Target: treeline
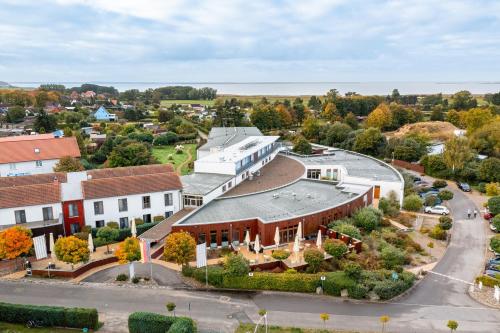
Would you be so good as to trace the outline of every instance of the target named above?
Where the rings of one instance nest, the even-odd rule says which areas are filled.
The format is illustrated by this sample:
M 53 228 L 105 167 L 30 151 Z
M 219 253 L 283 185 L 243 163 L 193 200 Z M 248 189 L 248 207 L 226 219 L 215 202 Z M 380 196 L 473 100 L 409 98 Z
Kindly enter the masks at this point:
M 154 89 L 147 89 L 142 92 L 137 89 L 126 90 L 120 94 L 120 99 L 126 101 L 134 103 L 135 102 L 140 101 L 146 104 L 159 104 L 163 100 L 212 100 L 216 98 L 217 91 L 215 89 L 207 87 L 201 88 L 196 88 L 188 86 L 170 86 L 166 87 L 162 87 Z
M 116 97 L 120 94 L 117 89 L 111 86 L 103 86 L 94 84 L 90 84 L 86 83 L 87 84 L 83 84 L 79 87 L 66 88 L 64 85 L 58 84 L 44 84 L 40 85 L 39 90 L 46 91 L 53 91 L 58 92 L 62 94 L 67 94 L 76 91 L 77 93 L 81 93 L 89 91 L 93 91 L 97 94 L 108 94 Z

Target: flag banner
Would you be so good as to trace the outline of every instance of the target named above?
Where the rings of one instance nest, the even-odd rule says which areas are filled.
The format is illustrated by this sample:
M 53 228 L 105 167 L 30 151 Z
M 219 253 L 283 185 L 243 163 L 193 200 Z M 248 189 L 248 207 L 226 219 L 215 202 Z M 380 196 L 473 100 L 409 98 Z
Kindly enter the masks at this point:
M 38 261 L 39 260 L 47 257 L 47 252 L 45 235 L 41 235 L 33 238 L 33 242 L 35 250 L 35 254 Z
M 142 239 L 140 243 L 141 247 L 141 259 L 142 263 L 147 263 L 151 261 L 150 245 L 150 241 L 146 239 Z
M 204 267 L 207 265 L 207 258 L 206 254 L 207 252 L 206 243 L 201 243 L 203 244 L 198 244 L 196 248 L 196 262 L 197 268 Z

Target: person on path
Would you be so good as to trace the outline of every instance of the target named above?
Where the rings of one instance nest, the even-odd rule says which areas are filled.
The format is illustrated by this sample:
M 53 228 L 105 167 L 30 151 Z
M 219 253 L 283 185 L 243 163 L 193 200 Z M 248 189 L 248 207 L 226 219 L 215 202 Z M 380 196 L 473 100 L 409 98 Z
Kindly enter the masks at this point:
M 467 218 L 470 219 L 471 215 L 471 211 L 470 207 L 467 211 Z
M 474 218 L 476 218 L 478 213 L 477 209 L 475 208 L 473 212 L 474 216 Z

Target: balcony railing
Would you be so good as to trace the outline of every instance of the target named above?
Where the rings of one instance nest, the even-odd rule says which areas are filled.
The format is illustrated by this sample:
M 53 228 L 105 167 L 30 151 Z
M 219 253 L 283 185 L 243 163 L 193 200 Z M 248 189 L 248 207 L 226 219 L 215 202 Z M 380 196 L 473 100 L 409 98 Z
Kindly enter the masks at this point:
M 270 155 L 278 149 L 282 148 L 282 144 L 277 142 L 275 142 L 272 148 L 263 154 L 259 156 L 260 157 L 256 160 L 254 160 L 249 163 L 238 168 L 237 166 L 236 171 L 236 173 L 237 175 L 248 169 L 254 165 L 261 161 L 265 158 Z

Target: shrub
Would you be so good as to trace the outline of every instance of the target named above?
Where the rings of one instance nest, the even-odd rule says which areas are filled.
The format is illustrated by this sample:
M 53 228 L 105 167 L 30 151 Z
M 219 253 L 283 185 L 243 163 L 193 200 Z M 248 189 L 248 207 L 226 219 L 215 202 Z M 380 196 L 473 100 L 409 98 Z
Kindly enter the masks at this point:
M 160 215 L 156 216 L 154 216 L 153 219 L 154 222 L 160 222 L 164 220 L 165 218 L 164 216 Z
M 103 246 L 109 244 L 106 240 L 102 238 L 97 237 L 93 239 L 94 246 L 95 248 Z
M 490 287 L 492 288 L 496 285 L 500 286 L 500 280 L 486 275 L 484 275 L 476 278 L 476 283 L 482 282 L 484 286 Z
M 283 273 L 288 274 L 296 274 L 298 273 L 297 270 L 293 269 L 294 268 L 290 268 L 288 269 Z
M 128 275 L 126 274 L 121 273 L 123 274 L 118 274 L 116 278 L 116 281 L 127 281 L 128 279 Z
M 306 274 L 302 273 L 292 274 L 280 274 L 261 272 L 254 272 L 253 277 L 245 276 L 238 277 L 226 276 L 223 277 L 223 287 L 237 289 L 262 290 L 270 290 L 296 292 L 314 293 L 320 284 L 320 277 L 315 274 Z
M 172 132 L 168 132 L 164 134 L 158 136 L 154 139 L 153 144 L 155 146 L 169 145 L 174 143 L 178 141 L 178 135 Z
M 224 267 L 225 273 L 231 276 L 243 276 L 247 275 L 250 270 L 249 264 L 248 260 L 244 258 L 242 254 L 237 254 L 229 253 L 225 258 L 224 263 Z
M 290 255 L 290 252 L 288 252 L 284 250 L 281 250 L 277 249 L 279 250 L 274 250 L 272 253 L 272 257 L 277 260 L 283 260 L 287 259 Z
M 187 232 L 182 231 L 178 232 L 170 233 L 165 240 L 164 252 L 164 256 L 166 260 L 174 262 L 179 265 L 186 265 L 195 258 L 196 244 L 195 239 Z
M 361 239 L 361 235 L 360 230 L 356 227 L 350 224 L 345 223 L 341 223 L 332 227 L 333 230 L 347 235 L 353 238 L 360 239 Z
M 493 182 L 485 185 L 485 189 L 486 195 L 491 196 L 498 196 L 500 193 L 500 187 L 499 183 L 493 183 Z
M 362 228 L 366 231 L 369 232 L 376 229 L 379 225 L 382 218 L 382 214 L 381 211 L 372 207 L 367 207 L 359 210 L 355 213 L 354 217 L 355 225 Z
M 381 257 L 384 263 L 384 267 L 388 269 L 392 269 L 396 267 L 396 266 L 400 266 L 404 264 L 405 260 L 405 253 L 398 249 L 393 246 L 389 245 L 384 247 L 381 252 Z
M 496 235 L 490 239 L 490 246 L 494 252 L 500 253 L 500 235 Z
M 187 333 L 196 332 L 196 327 L 194 322 L 191 318 L 183 317 L 176 317 L 173 323 L 167 333 Z
M 488 200 L 488 208 L 490 212 L 494 215 L 500 214 L 500 196 L 496 196 L 491 198 Z
M 80 262 L 85 262 L 89 260 L 90 250 L 89 252 L 87 241 L 77 238 L 73 236 L 59 238 L 55 243 L 55 253 L 58 259 L 62 261 L 67 263 L 76 264 Z
M 140 279 L 138 277 L 134 277 L 133 279 L 132 277 L 132 283 L 136 284 L 139 283 Z
M 486 193 L 486 183 L 484 182 L 480 182 L 477 187 L 478 191 L 482 193 Z
M 426 245 L 430 248 L 434 248 L 434 243 L 432 242 L 430 242 Z
M 357 281 L 361 278 L 362 272 L 362 267 L 358 264 L 354 262 L 349 262 L 344 265 L 343 264 L 343 269 L 347 277 L 348 277 L 356 281 Z
M 433 187 L 439 188 L 443 188 L 447 186 L 447 182 L 444 180 L 435 180 L 433 183 Z
M 305 250 L 303 254 L 304 258 L 304 261 L 308 264 L 310 269 L 313 273 L 317 272 L 320 266 L 322 261 L 324 260 L 324 256 L 322 252 L 317 249 L 311 248 Z
M 399 280 L 395 281 L 389 280 L 383 280 L 385 281 L 380 281 L 375 284 L 373 290 L 381 299 L 385 300 L 390 299 L 400 294 L 410 287 L 403 281 Z
M 418 211 L 422 208 L 423 202 L 421 198 L 417 195 L 410 195 L 406 197 L 405 197 L 403 201 L 403 207 L 405 210 L 412 211 Z
M 345 253 L 347 253 L 348 249 L 347 245 L 342 241 L 337 239 L 326 239 L 324 242 L 323 247 L 326 253 L 330 254 L 332 256 L 337 259 L 339 259 L 343 257 Z
M 81 230 L 83 231 L 81 232 L 84 232 L 88 234 L 90 234 L 92 230 L 92 227 L 88 225 L 84 225 L 86 226 L 83 226 Z
M 110 227 L 108 228 L 119 229 L 119 225 L 118 223 L 114 221 L 111 221 L 106 224 L 106 226 Z
M 424 201 L 425 206 L 431 206 L 431 207 L 436 205 L 438 201 L 438 197 L 437 197 L 433 195 L 429 195 L 425 197 L 425 203 Z
M 448 230 L 451 229 L 452 225 L 452 220 L 450 217 L 446 216 L 441 216 L 439 219 L 439 227 L 444 230 Z
M 128 319 L 128 327 L 130 333 L 164 333 L 168 331 L 172 325 L 176 318 L 158 314 L 145 312 L 135 312 L 130 315 Z
M 330 295 L 336 296 L 340 296 L 342 290 L 345 289 L 349 290 L 356 287 L 357 283 L 352 279 L 347 276 L 344 272 L 340 271 L 328 273 L 325 275 L 326 279 L 323 283 L 324 293 Z
M 136 225 L 136 227 L 140 225 L 143 225 L 144 224 L 144 220 L 141 218 L 134 218 L 134 221 Z M 156 220 L 155 222 L 157 222 Z
M 224 271 L 222 267 L 218 266 L 209 266 L 207 270 L 208 272 L 208 284 L 218 287 L 223 287 L 223 281 Z M 187 277 L 191 277 L 200 282 L 205 283 L 206 279 L 205 269 L 199 269 L 186 265 L 182 267 L 182 274 Z
M 394 195 L 391 190 L 391 193 L 389 194 L 389 198 L 382 197 L 379 201 L 378 208 L 386 215 L 393 217 L 398 215 L 399 213 L 400 205 L 394 192 Z
M 453 192 L 446 190 L 444 190 L 440 192 L 439 191 L 438 196 L 442 201 L 454 199 L 453 198 Z
M 90 235 L 86 232 L 81 231 L 83 232 L 74 233 L 73 236 L 77 237 L 79 239 L 86 241 L 88 240 L 88 235 Z
M 500 214 L 498 215 L 496 215 L 492 220 L 492 222 L 491 222 L 498 232 L 499 230 L 500 232 Z
M 437 225 L 433 227 L 433 228 L 429 233 L 429 237 L 439 240 L 445 240 L 447 236 L 447 235 L 446 231 L 442 229 L 439 225 Z
M 70 308 L 51 306 L 46 306 L 24 305 L 18 304 L 0 303 L 0 322 L 18 323 L 23 325 L 30 320 L 40 321 L 44 327 L 55 327 L 85 328 L 98 329 L 98 314 L 96 309 L 82 308 Z

